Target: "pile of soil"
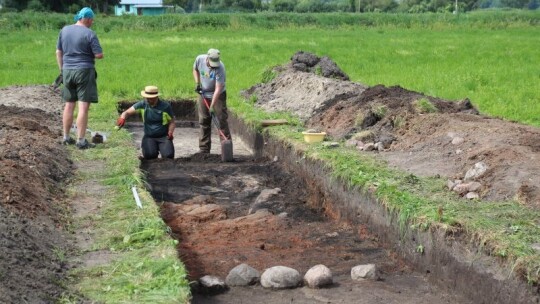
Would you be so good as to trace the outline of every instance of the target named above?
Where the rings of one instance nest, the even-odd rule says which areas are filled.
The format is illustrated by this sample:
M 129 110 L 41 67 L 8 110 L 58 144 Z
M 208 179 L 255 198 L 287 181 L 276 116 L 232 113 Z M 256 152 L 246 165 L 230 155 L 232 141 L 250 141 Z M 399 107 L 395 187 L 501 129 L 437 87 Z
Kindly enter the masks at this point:
M 68 158 L 67 150 L 59 142 L 61 135 L 61 115 L 62 103 L 58 94 L 46 86 L 14 87 L 0 88 L 0 255 L 0 303 L 52 303 L 66 290 L 60 284 L 66 275 L 67 267 L 65 256 L 71 250 L 68 234 L 65 230 L 66 219 L 69 209 L 65 204 L 63 186 L 72 173 L 72 164 Z
M 482 200 L 497 201 L 514 199 L 531 208 L 540 208 L 540 139 L 540 129 L 479 114 L 468 99 L 457 101 L 446 100 L 407 90 L 398 86 L 388 87 L 381 85 L 371 87 L 332 77 L 325 77 L 311 70 L 302 71 L 297 68 L 299 58 L 311 57 L 302 52 L 294 55 L 290 63 L 275 68 L 277 75 L 271 82 L 257 85 L 243 92 L 245 98 L 256 96 L 256 105 L 270 112 L 288 111 L 300 117 L 307 128 L 316 129 L 327 132 L 331 139 L 338 141 L 354 139 L 365 142 L 381 143 L 381 148 L 368 152 L 359 149 L 359 153 L 372 153 L 388 162 L 389 165 L 419 176 L 429 176 L 444 177 L 452 181 L 463 180 L 467 171 L 482 161 L 487 167 L 487 172 L 474 179 L 482 185 L 479 194 Z

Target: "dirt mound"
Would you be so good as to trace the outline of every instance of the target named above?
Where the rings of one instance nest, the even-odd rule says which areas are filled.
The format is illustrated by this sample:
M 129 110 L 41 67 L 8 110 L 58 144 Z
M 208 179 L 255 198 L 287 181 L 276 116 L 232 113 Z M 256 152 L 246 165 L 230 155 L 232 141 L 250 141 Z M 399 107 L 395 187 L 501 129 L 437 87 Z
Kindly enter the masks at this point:
M 304 53 L 300 54 L 296 53 L 293 63 L 280 67 L 275 67 L 275 72 L 278 73 L 275 79 L 265 84 L 258 84 L 242 93 L 247 99 L 252 96 L 256 96 L 256 106 L 260 107 L 269 112 L 290 112 L 296 115 L 303 121 L 309 120 L 316 112 L 328 107 L 337 101 L 344 100 L 360 95 L 367 87 L 363 85 L 337 79 L 320 76 L 310 69 L 306 69 L 298 68 L 298 65 L 302 64 L 307 66 L 315 62 L 321 62 Z
M 280 73 L 270 82 L 256 85 L 245 92 L 245 96 L 257 96 L 255 105 L 271 112 L 287 111 L 299 116 L 307 128 L 324 130 L 334 140 L 348 140 L 347 145 L 357 147 L 360 153 L 372 151 L 393 166 L 420 176 L 436 176 L 445 177 L 452 181 L 463 180 L 468 170 L 480 163 L 488 169 L 484 173 L 471 179 L 481 184 L 476 194 L 482 199 L 494 201 L 516 199 L 523 204 L 540 209 L 540 147 L 540 129 L 480 115 L 468 99 L 457 101 L 445 100 L 397 87 L 387 87 L 380 85 L 369 88 L 361 84 L 319 76 L 315 70 L 296 68 L 300 62 L 308 66 L 317 61 L 311 54 L 296 53 L 291 62 L 274 70 Z
M 333 78 L 343 80 L 349 80 L 349 76 L 344 73 L 337 65 L 335 62 L 328 57 L 324 56 L 325 57 L 320 58 L 313 54 L 306 52 L 300 51 L 295 53 L 291 59 L 291 64 L 292 68 L 298 71 L 314 73 L 328 78 Z
M 72 166 L 65 148 L 59 144 L 61 121 L 58 110 L 62 107 L 59 96 L 44 85 L 34 87 L 12 87 L 0 89 L 0 147 L 0 303 L 48 303 L 59 297 L 65 290 L 58 284 L 65 274 L 67 265 L 62 257 L 70 249 L 63 227 L 68 209 L 63 202 L 62 185 L 71 174 Z M 4 105 L 15 105 L 19 107 Z

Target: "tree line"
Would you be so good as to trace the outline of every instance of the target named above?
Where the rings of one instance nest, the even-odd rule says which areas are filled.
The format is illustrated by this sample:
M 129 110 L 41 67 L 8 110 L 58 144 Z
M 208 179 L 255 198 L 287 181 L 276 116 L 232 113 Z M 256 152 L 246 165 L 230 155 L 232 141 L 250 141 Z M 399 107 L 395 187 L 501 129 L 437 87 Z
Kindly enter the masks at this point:
M 534 10 L 540 8 L 540 0 L 164 0 L 163 4 L 170 6 L 169 13 L 223 12 L 254 12 L 263 11 L 309 13 L 326 12 L 390 12 L 405 13 L 444 12 L 465 12 L 478 9 L 499 8 L 512 8 Z M 74 13 L 86 6 L 93 8 L 97 13 L 114 14 L 114 6 L 119 4 L 120 0 L 0 0 L 3 12 L 26 11 L 45 11 L 63 13 Z

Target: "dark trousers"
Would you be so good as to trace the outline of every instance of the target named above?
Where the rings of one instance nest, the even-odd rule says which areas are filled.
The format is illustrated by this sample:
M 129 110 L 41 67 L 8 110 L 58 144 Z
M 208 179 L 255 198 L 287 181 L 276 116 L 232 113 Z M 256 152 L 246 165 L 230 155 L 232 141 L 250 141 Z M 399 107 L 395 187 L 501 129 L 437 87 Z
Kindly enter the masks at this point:
M 203 96 L 199 96 L 198 105 L 198 114 L 200 127 L 199 142 L 199 148 L 201 152 L 209 153 L 211 148 L 211 137 L 212 119 L 210 115 L 209 111 L 203 100 Z M 215 114 L 218 119 L 220 126 L 221 130 L 227 139 L 231 141 L 231 136 L 228 124 L 228 114 L 226 100 L 226 92 L 222 92 L 214 106 Z M 206 99 L 209 106 L 212 100 Z M 223 141 L 224 140 L 220 134 L 220 140 Z
M 141 146 L 143 157 L 146 159 L 157 159 L 159 152 L 162 158 L 174 158 L 174 154 L 175 152 L 173 142 L 167 138 L 167 136 L 156 138 L 152 138 L 145 135 L 142 139 Z

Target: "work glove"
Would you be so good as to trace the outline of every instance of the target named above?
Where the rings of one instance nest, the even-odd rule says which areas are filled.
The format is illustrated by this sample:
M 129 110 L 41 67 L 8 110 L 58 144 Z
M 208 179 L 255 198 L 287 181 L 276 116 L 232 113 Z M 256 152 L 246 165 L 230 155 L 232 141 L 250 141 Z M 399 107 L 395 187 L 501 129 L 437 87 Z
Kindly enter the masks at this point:
M 120 117 L 117 119 L 117 123 L 116 124 L 118 128 L 122 128 L 125 124 L 125 120 L 126 121 L 124 118 Z
M 215 115 L 215 111 L 213 107 L 214 106 L 210 106 L 209 111 L 210 115 L 213 115 L 211 116 Z
M 168 140 L 173 141 L 174 138 L 173 134 L 174 133 L 169 131 L 167 136 Z
M 197 84 L 195 90 L 195 92 L 201 95 L 202 95 L 203 91 L 202 92 L 202 88 L 200 84 Z

